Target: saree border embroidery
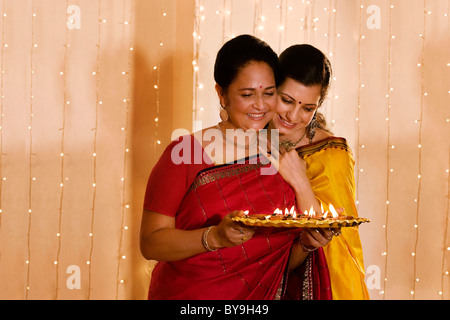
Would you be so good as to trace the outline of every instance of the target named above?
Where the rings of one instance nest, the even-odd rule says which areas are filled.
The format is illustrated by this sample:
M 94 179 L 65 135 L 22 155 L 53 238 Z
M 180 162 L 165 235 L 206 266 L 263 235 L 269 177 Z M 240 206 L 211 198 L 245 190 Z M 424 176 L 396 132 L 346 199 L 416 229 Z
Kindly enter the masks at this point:
M 312 270 L 312 258 L 310 254 L 307 258 L 305 268 L 303 281 L 302 286 L 302 300 L 313 300 L 313 291 Z
M 200 173 L 191 185 L 188 191 L 189 192 L 196 190 L 199 187 L 218 180 L 220 179 L 227 178 L 239 175 L 250 171 L 255 170 L 266 165 L 261 163 L 254 164 L 237 164 L 222 166 L 220 168 L 216 168 L 204 171 Z
M 351 153 L 351 150 L 347 143 L 346 138 L 336 137 L 330 137 L 325 139 L 315 142 L 309 145 L 303 146 L 296 149 L 300 157 L 306 157 L 311 155 L 316 152 L 326 149 L 331 148 L 339 148 Z

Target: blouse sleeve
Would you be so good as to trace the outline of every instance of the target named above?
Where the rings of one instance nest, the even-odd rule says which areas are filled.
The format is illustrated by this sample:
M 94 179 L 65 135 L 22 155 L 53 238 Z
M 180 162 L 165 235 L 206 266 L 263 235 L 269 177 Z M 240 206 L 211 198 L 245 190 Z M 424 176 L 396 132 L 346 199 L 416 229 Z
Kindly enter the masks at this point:
M 180 144 L 184 138 L 176 140 L 169 144 L 152 170 L 148 180 L 144 201 L 144 209 L 147 210 L 163 214 L 171 217 L 175 217 L 178 208 L 187 190 L 187 166 L 184 162 L 176 163 L 172 159 L 172 152 L 176 146 Z

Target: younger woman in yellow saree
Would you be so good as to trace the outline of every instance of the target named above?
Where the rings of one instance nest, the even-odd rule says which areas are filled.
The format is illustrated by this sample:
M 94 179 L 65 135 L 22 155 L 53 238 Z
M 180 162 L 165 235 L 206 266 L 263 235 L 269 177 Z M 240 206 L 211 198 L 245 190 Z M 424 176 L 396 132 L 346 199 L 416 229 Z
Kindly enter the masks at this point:
M 326 211 L 330 204 L 337 207 L 344 208 L 346 215 L 357 216 L 355 201 L 354 162 L 351 151 L 345 139 L 340 137 L 335 137 L 327 130 L 325 119 L 317 110 L 325 99 L 330 84 L 331 74 L 331 66 L 329 61 L 321 51 L 309 45 L 295 45 L 285 50 L 279 57 L 282 79 L 278 88 L 279 99 L 275 115 L 269 124 L 269 128 L 280 130 L 280 150 L 284 152 L 279 161 L 279 172 L 288 183 L 295 189 L 300 184 L 308 187 Z M 357 226 L 351 228 L 342 228 L 340 236 L 334 238 L 323 248 L 329 269 L 333 299 L 370 299 L 364 280 L 364 269 L 362 249 Z M 315 206 L 316 211 L 322 210 Z

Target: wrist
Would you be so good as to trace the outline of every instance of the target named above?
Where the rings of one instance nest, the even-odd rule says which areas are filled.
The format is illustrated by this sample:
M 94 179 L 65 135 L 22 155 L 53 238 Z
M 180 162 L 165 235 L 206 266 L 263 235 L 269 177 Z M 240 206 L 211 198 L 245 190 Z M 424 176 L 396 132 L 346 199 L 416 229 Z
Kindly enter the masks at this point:
M 302 231 L 299 237 L 299 242 L 301 247 L 304 252 L 309 252 L 307 253 L 315 251 L 318 248 L 316 247 L 307 245 L 303 243 L 302 239 L 303 231 Z
M 220 248 L 222 247 L 217 239 L 217 227 L 215 226 L 211 226 L 207 228 L 206 228 L 204 232 L 203 231 L 202 243 L 203 245 L 207 251 L 215 251 Z
M 293 185 L 291 186 L 295 192 L 296 193 L 301 194 L 308 191 L 312 190 L 312 188 L 309 180 L 307 179 L 305 180 L 301 179 L 297 179 Z

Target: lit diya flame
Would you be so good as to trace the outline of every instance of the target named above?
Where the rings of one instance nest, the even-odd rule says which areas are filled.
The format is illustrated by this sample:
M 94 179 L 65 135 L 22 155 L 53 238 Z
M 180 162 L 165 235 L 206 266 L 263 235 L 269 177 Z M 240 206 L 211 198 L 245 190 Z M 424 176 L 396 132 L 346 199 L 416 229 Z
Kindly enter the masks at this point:
M 313 207 L 312 205 L 308 213 L 308 210 L 306 210 L 304 211 L 304 215 L 307 216 L 311 217 L 315 216 L 315 212 L 313 208 Z
M 294 219 L 295 217 L 296 219 L 297 214 L 296 213 L 295 208 L 293 205 L 292 208 L 290 209 L 290 213 Z
M 315 216 L 316 216 L 316 212 L 314 210 L 312 205 L 309 211 L 307 210 L 304 211 L 304 215 L 309 217 L 311 218 Z M 339 215 L 332 204 L 329 204 L 329 209 L 331 213 L 332 218 L 337 218 Z M 324 211 L 324 209 L 322 203 L 321 204 L 321 214 L 320 216 L 324 219 L 326 219 L 329 214 L 329 211 Z
M 339 215 L 332 204 L 330 202 L 329 209 L 331 213 L 333 218 L 337 218 Z
M 250 214 L 249 213 L 249 210 L 245 210 L 244 213 L 246 215 Z
M 311 217 L 315 216 L 315 210 L 314 212 L 313 207 L 312 205 L 309 211 L 309 216 Z
M 274 214 L 279 215 L 283 214 L 282 213 L 282 210 L 281 210 L 278 208 L 274 210 Z
M 276 208 L 273 213 L 275 215 L 290 215 L 294 218 L 298 217 L 297 216 L 296 209 L 295 211 L 295 206 L 292 206 L 290 210 L 287 208 L 286 207 L 283 214 L 283 210 Z

